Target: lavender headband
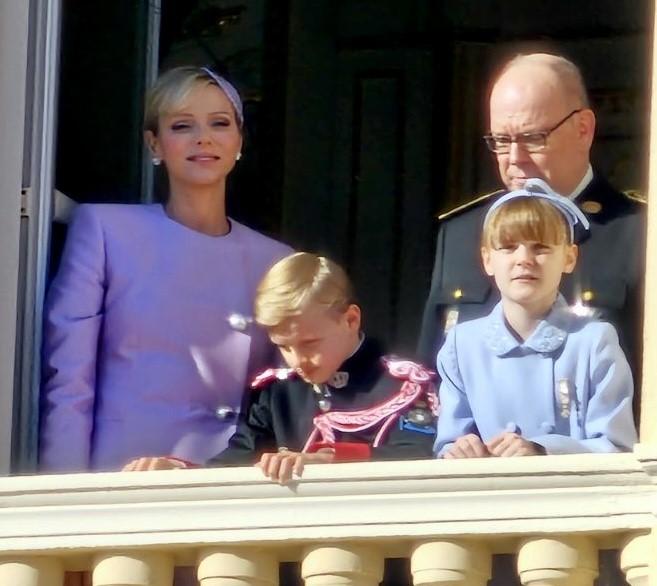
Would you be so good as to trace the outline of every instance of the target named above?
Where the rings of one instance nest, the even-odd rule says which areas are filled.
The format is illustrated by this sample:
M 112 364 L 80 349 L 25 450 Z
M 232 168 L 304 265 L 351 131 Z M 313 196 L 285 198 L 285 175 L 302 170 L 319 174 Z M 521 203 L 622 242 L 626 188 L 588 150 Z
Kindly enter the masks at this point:
M 495 210 L 508 201 L 520 197 L 537 197 L 546 200 L 559 210 L 566 219 L 570 230 L 571 242 L 574 242 L 574 228 L 579 223 L 585 230 L 589 230 L 589 221 L 579 208 L 569 199 L 553 191 L 545 181 L 537 178 L 529 178 L 525 183 L 523 188 L 509 192 L 495 201 L 488 210 L 484 219 L 484 226 L 489 221 L 490 217 Z
M 228 81 L 207 67 L 201 67 L 200 69 L 212 79 L 216 84 L 225 94 L 231 103 L 235 110 L 237 119 L 240 127 L 242 129 L 244 120 L 243 115 L 243 108 L 241 99 L 235 87 Z

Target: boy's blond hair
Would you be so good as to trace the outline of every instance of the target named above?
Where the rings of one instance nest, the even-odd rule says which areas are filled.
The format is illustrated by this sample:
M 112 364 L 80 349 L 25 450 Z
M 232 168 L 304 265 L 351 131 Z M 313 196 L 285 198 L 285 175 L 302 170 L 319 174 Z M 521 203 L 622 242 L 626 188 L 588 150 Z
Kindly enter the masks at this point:
M 550 245 L 571 244 L 570 231 L 566 218 L 553 204 L 546 200 L 538 197 L 521 197 L 507 201 L 492 212 L 482 231 L 481 246 L 491 249 L 497 249 L 512 243 L 522 241 L 532 241 Z
M 290 255 L 277 262 L 264 276 L 257 289 L 255 299 L 255 321 L 264 327 L 275 328 L 287 320 L 303 313 L 310 303 L 316 304 L 338 313 L 343 313 L 354 301 L 353 289 L 350 281 L 344 270 L 334 262 L 325 257 L 305 252 L 298 252 Z

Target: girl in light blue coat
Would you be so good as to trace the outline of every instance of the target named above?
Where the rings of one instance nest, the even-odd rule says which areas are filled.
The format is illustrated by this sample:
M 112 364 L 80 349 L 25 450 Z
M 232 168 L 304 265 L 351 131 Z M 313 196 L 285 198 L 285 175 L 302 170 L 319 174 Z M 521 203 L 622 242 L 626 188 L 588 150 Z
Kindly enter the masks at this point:
M 636 438 L 632 407 L 633 384 L 632 375 L 613 326 L 567 305 L 558 290 L 562 274 L 573 272 L 578 252 L 574 236 L 575 230 L 588 230 L 588 221 L 573 202 L 555 193 L 541 180 L 530 178 L 522 189 L 511 192 L 496 201 L 485 216 L 482 238 L 482 257 L 485 271 L 494 278 L 501 294 L 501 301 L 487 317 L 456 325 L 449 333 L 436 361 L 441 378 L 440 397 L 441 407 L 435 448 L 438 457 L 451 458 L 511 456 L 587 452 L 613 452 L 630 450 Z

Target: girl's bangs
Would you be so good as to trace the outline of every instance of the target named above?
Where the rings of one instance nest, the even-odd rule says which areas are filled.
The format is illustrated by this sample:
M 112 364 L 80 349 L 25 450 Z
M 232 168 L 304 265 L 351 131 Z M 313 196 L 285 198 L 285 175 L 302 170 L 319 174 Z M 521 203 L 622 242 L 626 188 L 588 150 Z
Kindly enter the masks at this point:
M 567 243 L 569 239 L 566 221 L 561 212 L 552 205 L 546 201 L 535 198 L 519 198 L 508 202 L 499 208 L 490 219 L 484 230 L 484 245 L 493 248 L 499 248 L 518 241 L 540 242 L 546 244 L 555 245 Z

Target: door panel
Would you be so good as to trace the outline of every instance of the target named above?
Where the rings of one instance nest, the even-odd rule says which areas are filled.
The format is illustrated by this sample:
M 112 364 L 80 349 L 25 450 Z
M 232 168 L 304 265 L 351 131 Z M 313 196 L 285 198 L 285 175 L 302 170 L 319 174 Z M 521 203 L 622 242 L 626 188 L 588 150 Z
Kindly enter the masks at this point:
M 336 14 L 335 3 L 314 2 L 311 10 L 306 2 L 291 2 L 287 110 L 286 156 L 284 192 L 284 233 L 299 248 L 323 252 L 343 263 L 353 278 L 363 310 L 367 332 L 385 341 L 393 349 L 406 352 L 413 351 L 424 297 L 431 270 L 433 250 L 432 221 L 434 202 L 431 154 L 433 66 L 432 51 L 424 47 L 398 48 L 380 47 L 380 41 L 340 42 L 340 26 L 345 27 L 345 14 Z
M 390 344 L 396 350 L 410 352 L 414 347 L 424 293 L 424 283 L 431 270 L 432 254 L 431 215 L 433 203 L 430 168 L 432 115 L 432 60 L 429 52 L 413 49 L 404 51 L 385 51 L 343 52 L 339 58 L 339 74 L 335 171 L 336 178 L 332 225 L 346 224 L 333 245 L 350 270 L 363 306 L 367 331 Z

